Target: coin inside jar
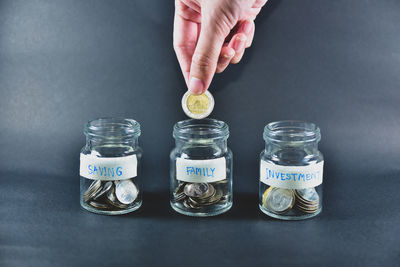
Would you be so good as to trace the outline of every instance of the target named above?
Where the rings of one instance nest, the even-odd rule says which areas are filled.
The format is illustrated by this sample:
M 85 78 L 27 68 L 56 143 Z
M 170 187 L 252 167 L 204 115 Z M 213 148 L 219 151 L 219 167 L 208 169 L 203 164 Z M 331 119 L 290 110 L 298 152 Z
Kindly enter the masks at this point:
M 186 182 L 181 182 L 181 184 L 180 182 L 174 191 L 174 194 L 178 194 L 182 193 L 186 184 Z
M 187 91 L 182 98 L 182 107 L 186 115 L 194 119 L 201 119 L 205 118 L 210 115 L 214 107 L 214 99 L 210 92 L 208 91 L 200 95 L 195 95 L 193 94 L 189 91 Z
M 130 204 L 134 202 L 138 195 L 138 190 L 134 183 L 132 181 L 128 180 L 124 180 L 122 181 L 116 182 L 115 194 L 118 200 L 123 204 Z
M 93 199 L 94 200 L 96 200 L 103 196 L 112 188 L 113 184 L 111 181 L 109 181 L 105 183 L 100 191 Z
M 223 195 L 223 192 L 220 190 L 218 189 L 214 191 L 215 193 L 208 199 L 207 200 L 207 201 L 202 204 L 206 205 L 212 205 L 219 202 L 221 199 Z
M 282 214 L 285 213 L 290 210 L 293 206 L 295 202 L 295 198 L 293 190 L 289 189 L 285 189 L 273 187 L 267 194 L 265 198 L 265 201 L 264 205 L 270 210 L 278 214 Z
M 189 196 L 190 197 L 196 197 L 196 198 L 200 197 L 204 197 L 205 195 L 209 193 L 209 185 L 206 183 L 190 183 L 185 185 L 184 190 L 185 195 Z
M 173 202 L 177 202 L 182 200 L 186 198 L 186 196 L 184 192 L 180 192 L 182 193 L 174 194 Z
M 311 203 L 319 202 L 319 196 L 315 189 L 316 188 L 308 188 L 304 189 L 300 189 L 296 190 L 296 192 L 300 198 L 301 197 L 304 200 Z
M 115 207 L 119 209 L 125 209 L 129 207 L 128 205 L 123 204 L 119 201 L 118 200 L 115 195 L 115 188 L 113 185 L 112 188 L 107 192 L 106 199 L 108 203 Z
M 102 203 L 94 201 L 90 201 L 89 204 L 90 205 L 95 208 L 98 209 L 102 209 L 104 210 L 109 208 L 107 204 Z
M 267 207 L 266 199 L 270 192 L 274 187 L 270 186 L 263 194 L 262 201 L 264 206 Z
M 83 199 L 86 203 L 87 202 L 97 196 L 97 195 L 101 190 L 102 189 L 101 182 L 100 180 L 94 180 L 89 187 L 85 192 L 83 195 Z
M 221 188 L 221 184 L 214 185 L 210 183 L 186 183 L 183 189 L 183 193 L 175 193 L 180 191 L 182 189 L 176 189 L 174 190 L 172 202 L 181 202 L 183 206 L 189 209 L 200 209 L 205 208 L 218 203 L 225 204 L 229 198 L 229 194 L 223 192 L 225 191 Z M 177 186 L 180 187 L 181 183 Z
M 301 189 L 295 190 L 296 202 L 295 207 L 300 211 L 306 213 L 314 213 L 318 211 L 319 207 L 319 196 L 315 188 L 309 188 L 305 189 Z

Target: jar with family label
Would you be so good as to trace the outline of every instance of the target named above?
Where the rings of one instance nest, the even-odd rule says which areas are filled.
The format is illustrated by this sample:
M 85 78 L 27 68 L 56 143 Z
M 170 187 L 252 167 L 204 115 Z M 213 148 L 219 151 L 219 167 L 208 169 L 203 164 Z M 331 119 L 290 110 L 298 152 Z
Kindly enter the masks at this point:
M 323 176 L 323 167 L 324 161 L 323 156 L 318 149 L 318 143 L 321 137 L 320 130 L 315 124 L 298 121 L 279 121 L 270 123 L 266 125 L 264 130 L 265 150 L 261 152 L 260 169 L 259 196 L 259 206 L 262 212 L 272 217 L 285 220 L 299 220 L 313 217 L 319 214 L 322 210 Z
M 139 208 L 142 204 L 141 181 L 138 172 L 142 155 L 142 150 L 137 142 L 141 132 L 139 123 L 135 120 L 122 118 L 102 118 L 90 121 L 85 125 L 84 132 L 86 136 L 86 145 L 82 148 L 80 156 L 80 202 L 82 207 L 91 212 L 109 215 L 115 215 L 129 213 Z
M 195 120 L 191 119 L 176 123 L 173 130 L 173 135 L 176 144 L 170 155 L 171 164 L 170 169 L 170 204 L 174 210 L 184 215 L 201 217 L 218 215 L 227 211 L 232 207 L 232 153 L 227 144 L 229 133 L 228 125 L 224 122 L 212 119 Z

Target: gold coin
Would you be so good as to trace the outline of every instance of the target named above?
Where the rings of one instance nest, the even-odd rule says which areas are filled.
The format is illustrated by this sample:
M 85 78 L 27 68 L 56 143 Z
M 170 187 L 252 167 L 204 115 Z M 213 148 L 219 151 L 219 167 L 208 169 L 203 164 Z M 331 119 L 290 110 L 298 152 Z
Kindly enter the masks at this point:
M 265 205 L 267 209 L 276 214 L 283 214 L 290 210 L 294 206 L 295 202 L 295 196 L 293 190 L 289 189 L 277 188 L 276 187 L 266 194 L 264 192 L 265 196 L 265 199 L 263 205 Z
M 262 200 L 264 207 L 267 207 L 266 200 L 266 199 L 268 195 L 272 189 L 274 187 L 270 186 L 263 194 Z
M 191 113 L 196 114 L 202 114 L 206 112 L 208 108 L 210 103 L 209 99 L 204 93 L 200 95 L 189 95 L 189 96 L 186 103 L 188 108 Z
M 182 99 L 182 107 L 186 115 L 194 119 L 201 119 L 205 118 L 212 112 L 214 105 L 214 99 L 210 92 L 208 91 L 200 95 L 194 95 L 189 91 L 187 91 L 184 95 Z

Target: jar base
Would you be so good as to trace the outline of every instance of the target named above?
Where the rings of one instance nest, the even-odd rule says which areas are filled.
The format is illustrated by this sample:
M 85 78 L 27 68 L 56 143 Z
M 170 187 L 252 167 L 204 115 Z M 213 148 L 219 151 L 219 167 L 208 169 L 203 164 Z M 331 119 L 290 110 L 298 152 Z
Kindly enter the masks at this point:
M 196 217 L 207 217 L 216 216 L 224 213 L 231 209 L 231 208 L 233 204 L 232 202 L 226 204 L 224 207 L 217 210 L 204 212 L 196 212 L 186 211 L 181 209 L 175 205 L 174 206 L 174 202 L 170 202 L 172 209 L 179 213 L 187 216 Z
M 120 215 L 129 213 L 134 211 L 140 208 L 142 204 L 142 201 L 138 202 L 135 205 L 128 209 L 120 210 L 111 210 L 113 211 L 107 210 L 102 210 L 96 209 L 92 207 L 91 206 L 81 202 L 81 207 L 86 210 L 93 213 L 103 215 Z
M 282 215 L 273 213 L 267 210 L 263 205 L 259 205 L 260 210 L 265 214 L 271 217 L 276 219 L 292 221 L 295 220 L 303 220 L 312 218 L 316 216 L 321 213 L 322 209 L 322 207 L 321 207 L 315 212 L 311 214 L 297 215 Z

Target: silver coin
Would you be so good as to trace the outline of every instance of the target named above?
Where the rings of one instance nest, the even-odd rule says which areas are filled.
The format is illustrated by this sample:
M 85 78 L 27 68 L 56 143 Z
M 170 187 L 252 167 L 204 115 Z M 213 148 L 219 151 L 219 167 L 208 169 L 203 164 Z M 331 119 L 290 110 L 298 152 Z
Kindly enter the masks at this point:
M 300 205 L 296 205 L 295 207 L 300 211 L 306 213 L 314 213 L 318 211 L 318 206 L 314 208 L 306 208 Z
M 174 202 L 178 202 L 186 198 L 186 195 L 182 192 L 178 194 L 174 194 L 174 197 L 172 201 Z
M 212 205 L 218 203 L 221 199 L 223 195 L 223 194 L 221 190 L 216 190 L 212 197 L 208 200 L 209 201 L 203 204 L 206 205 Z
M 102 209 L 104 210 L 109 208 L 107 204 L 106 206 L 106 204 L 93 201 L 90 201 L 88 204 L 97 209 Z
M 312 206 L 305 206 L 301 204 L 297 203 L 296 203 L 295 207 L 299 210 L 303 211 L 307 211 L 314 212 L 318 210 L 319 206 L 320 205 Z
M 115 195 L 115 188 L 113 185 L 112 187 L 107 193 L 106 199 L 108 203 L 115 207 L 119 209 L 125 209 L 129 207 L 129 205 L 122 204 L 122 203 L 118 201 Z
M 103 196 L 112 188 L 113 184 L 111 181 L 107 181 L 109 182 L 106 182 L 102 188 L 97 195 L 93 197 L 93 200 L 96 200 Z
M 318 210 L 319 207 L 318 203 L 317 205 L 306 205 L 302 203 L 298 202 L 295 205 L 295 207 L 299 210 L 304 211 L 304 210 L 308 211 L 313 212 Z
M 272 188 L 272 189 L 267 196 L 265 202 L 266 202 L 267 208 L 276 213 L 284 213 L 291 209 L 293 207 L 295 198 L 294 195 L 293 190 L 288 189 L 276 188 Z
M 101 186 L 101 181 L 99 180 L 94 180 L 89 187 L 83 195 L 83 199 L 86 203 L 87 202 L 92 199 L 100 192 L 102 187 Z
M 129 180 L 124 180 L 116 183 L 115 194 L 118 200 L 119 201 L 123 204 L 130 204 L 134 202 L 137 197 L 139 192 L 137 188 L 133 182 Z
M 305 189 L 300 189 L 296 190 L 296 192 L 299 196 L 300 197 L 306 201 L 309 202 L 313 203 L 317 202 L 318 204 L 319 200 L 319 196 L 315 189 L 316 188 L 307 188 Z
M 198 200 L 196 198 L 188 197 L 188 200 L 192 203 L 196 204 L 197 205 L 201 205 L 200 201 L 199 203 Z
M 196 202 L 200 204 L 202 204 L 210 202 L 211 200 L 215 195 L 217 191 L 210 183 L 209 185 L 209 189 L 203 196 L 198 198 L 193 197 L 190 199 L 192 199 Z
M 318 194 L 314 188 L 311 188 L 307 189 L 295 190 L 296 202 L 295 206 L 297 210 L 302 211 L 300 212 L 311 214 L 317 212 L 319 208 L 319 198 Z
M 317 211 L 318 210 L 318 206 L 317 206 L 314 208 L 308 207 L 304 207 L 300 205 L 296 205 L 295 207 L 300 210 L 305 212 L 309 212 L 312 213 Z
M 184 192 L 187 196 L 192 197 L 200 197 L 204 196 L 209 193 L 209 185 L 206 183 L 187 183 L 184 188 Z
M 319 208 L 319 204 L 318 202 L 315 204 L 309 204 L 302 202 L 298 199 L 295 205 L 296 209 L 297 209 L 303 212 L 308 213 L 312 213 L 316 212 Z
M 189 201 L 190 200 L 186 199 L 183 201 L 183 204 L 186 208 L 190 209 L 191 207 L 189 203 Z
M 201 196 L 197 198 L 201 201 L 208 201 L 208 199 L 212 197 L 214 194 L 215 196 L 216 191 L 215 187 L 211 184 L 208 184 L 208 191 L 202 196 Z
M 186 200 L 189 207 L 193 209 L 201 209 L 202 207 L 202 206 L 198 204 L 198 203 L 194 201 L 190 198 L 189 198 Z
M 174 192 L 175 194 L 179 194 L 179 193 L 183 192 L 184 188 L 186 184 L 186 182 L 183 182 L 179 183 Z
M 84 196 L 88 198 L 91 196 L 92 196 L 93 192 L 97 191 L 101 186 L 101 182 L 100 180 L 96 180 L 92 182 L 86 191 L 85 190 Z

